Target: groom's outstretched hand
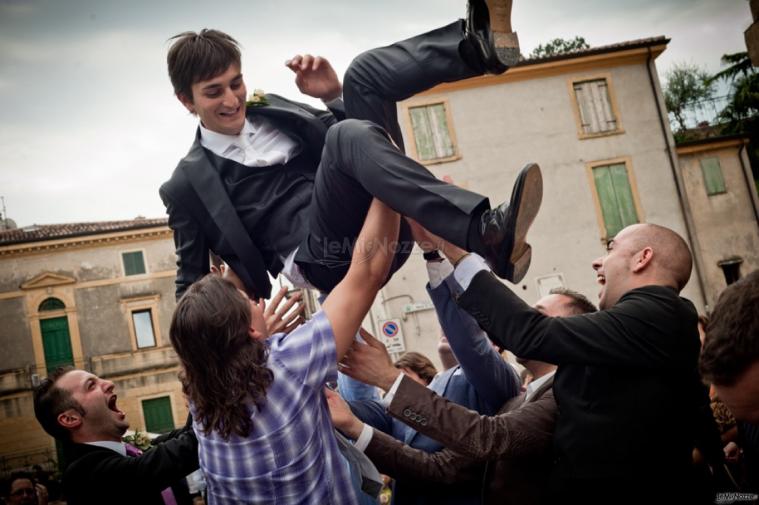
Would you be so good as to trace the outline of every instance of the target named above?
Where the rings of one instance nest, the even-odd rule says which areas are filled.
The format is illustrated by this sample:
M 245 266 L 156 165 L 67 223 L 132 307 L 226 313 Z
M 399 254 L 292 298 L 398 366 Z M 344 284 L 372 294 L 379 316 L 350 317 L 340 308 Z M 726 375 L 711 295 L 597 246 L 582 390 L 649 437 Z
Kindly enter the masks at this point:
M 296 84 L 300 91 L 305 94 L 322 100 L 328 102 L 340 97 L 342 93 L 342 85 L 338 78 L 336 73 L 327 59 L 319 56 L 315 57 L 309 54 L 297 55 L 284 63 L 296 74 Z

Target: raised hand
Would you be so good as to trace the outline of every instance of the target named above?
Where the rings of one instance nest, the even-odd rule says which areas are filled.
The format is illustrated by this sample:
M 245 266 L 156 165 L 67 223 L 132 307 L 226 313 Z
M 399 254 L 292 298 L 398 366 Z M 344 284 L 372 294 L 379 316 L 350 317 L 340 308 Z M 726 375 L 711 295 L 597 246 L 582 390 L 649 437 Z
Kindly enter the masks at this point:
M 354 415 L 345 401 L 338 393 L 326 387 L 324 390 L 333 424 L 339 430 L 348 437 L 354 439 L 358 438 L 363 428 L 363 423 Z
M 338 78 L 336 73 L 328 60 L 319 56 L 315 57 L 309 54 L 297 55 L 284 63 L 296 74 L 296 84 L 299 90 L 305 94 L 322 100 L 327 102 L 335 99 L 341 96 L 342 92 L 342 86 Z
M 271 301 L 264 311 L 264 316 L 269 336 L 278 333 L 289 333 L 299 325 L 303 323 L 303 314 L 305 307 L 301 300 L 302 297 L 299 291 L 292 296 L 280 307 L 281 303 L 288 291 L 287 287 L 283 286 Z
M 466 250 L 462 249 L 434 234 L 420 225 L 419 223 L 410 218 L 405 217 L 411 229 L 412 235 L 415 241 L 424 252 L 436 250 L 440 250 L 454 265 L 467 254 Z
M 355 341 L 346 354 L 340 364 L 340 371 L 353 378 L 365 383 L 380 387 L 386 391 L 390 388 L 401 372 L 393 364 L 384 344 L 362 328 L 359 332 L 367 344 Z
M 406 216 L 405 218 L 410 227 L 413 239 L 424 252 L 428 252 L 441 249 L 442 239 L 427 230 L 416 221 Z

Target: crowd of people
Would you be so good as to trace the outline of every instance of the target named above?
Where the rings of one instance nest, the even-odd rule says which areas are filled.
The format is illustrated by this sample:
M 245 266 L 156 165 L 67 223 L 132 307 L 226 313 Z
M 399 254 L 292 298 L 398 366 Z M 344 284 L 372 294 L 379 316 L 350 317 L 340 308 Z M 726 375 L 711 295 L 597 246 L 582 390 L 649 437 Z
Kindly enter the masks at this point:
M 144 453 L 121 440 L 130 423 L 118 406 L 115 384 L 83 370 L 57 369 L 34 392 L 35 415 L 43 428 L 62 443 L 67 463 L 62 486 L 68 503 L 189 503 L 183 478 L 200 468 L 205 482 L 205 504 L 332 504 L 380 503 L 385 474 L 393 479 L 393 504 L 556 503 L 703 503 L 757 500 L 759 431 L 759 271 L 727 288 L 706 323 L 703 350 L 699 337 L 699 316 L 693 304 L 679 295 L 691 276 L 692 258 L 687 243 L 673 230 L 651 223 L 628 226 L 609 241 L 606 254 L 591 263 L 600 287 L 598 308 L 581 293 L 559 288 L 529 306 L 499 279 L 517 284 L 530 268 L 531 248 L 525 239 L 543 199 L 540 167 L 529 163 L 518 173 L 510 200 L 492 209 L 486 197 L 436 179 L 426 168 L 405 155 L 395 103 L 435 85 L 489 73 L 503 73 L 517 62 L 520 47 L 510 22 L 511 0 L 469 0 L 465 20 L 356 57 L 341 83 L 327 59 L 300 54 L 286 63 L 302 93 L 325 101 L 326 111 L 274 95 L 256 94 L 247 102 L 239 49 L 233 37 L 212 29 L 175 36 L 167 58 L 170 79 L 179 102 L 200 121 L 192 147 L 160 190 L 174 235 L 178 260 L 176 305 L 169 336 L 181 364 L 180 380 L 191 412 L 185 426 L 161 437 Z M 377 293 L 416 247 L 422 250 L 429 277 L 427 288 L 444 334 L 440 348 L 445 369 L 439 373 L 425 356 L 409 353 L 393 364 L 384 345 L 360 327 Z M 263 300 L 271 295 L 269 276 L 285 275 L 294 286 L 321 291 L 321 309 L 305 322 L 294 312 L 268 310 Z M 718 426 L 711 406 L 717 398 L 734 418 L 734 428 Z M 530 377 L 525 380 L 501 354 L 511 351 Z M 11 487 L 11 495 L 31 492 Z

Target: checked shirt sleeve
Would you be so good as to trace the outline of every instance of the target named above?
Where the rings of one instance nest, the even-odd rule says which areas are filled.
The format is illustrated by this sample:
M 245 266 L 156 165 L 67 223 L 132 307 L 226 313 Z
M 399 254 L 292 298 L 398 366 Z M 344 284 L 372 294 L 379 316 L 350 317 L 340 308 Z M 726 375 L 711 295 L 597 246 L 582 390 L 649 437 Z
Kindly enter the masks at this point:
M 336 350 L 334 335 L 330 323 L 323 311 L 319 311 L 312 319 L 294 330 L 289 335 L 279 334 L 272 337 L 272 344 L 269 358 L 278 361 L 280 365 L 296 378 L 306 385 L 316 388 L 320 388 L 327 382 L 337 380 Z

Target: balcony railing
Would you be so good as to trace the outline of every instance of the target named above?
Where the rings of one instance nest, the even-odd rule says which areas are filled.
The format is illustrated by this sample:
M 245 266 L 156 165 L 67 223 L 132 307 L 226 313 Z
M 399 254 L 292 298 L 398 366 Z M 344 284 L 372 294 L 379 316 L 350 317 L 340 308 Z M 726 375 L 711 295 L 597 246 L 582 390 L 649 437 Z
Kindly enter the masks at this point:
M 728 104 L 731 98 L 728 94 L 720 97 L 716 97 L 686 104 L 682 114 L 685 124 L 686 129 L 690 129 L 708 126 L 714 126 L 720 123 L 718 116 Z M 675 118 L 674 114 L 669 113 L 670 124 L 673 132 L 681 131 L 681 125 Z

